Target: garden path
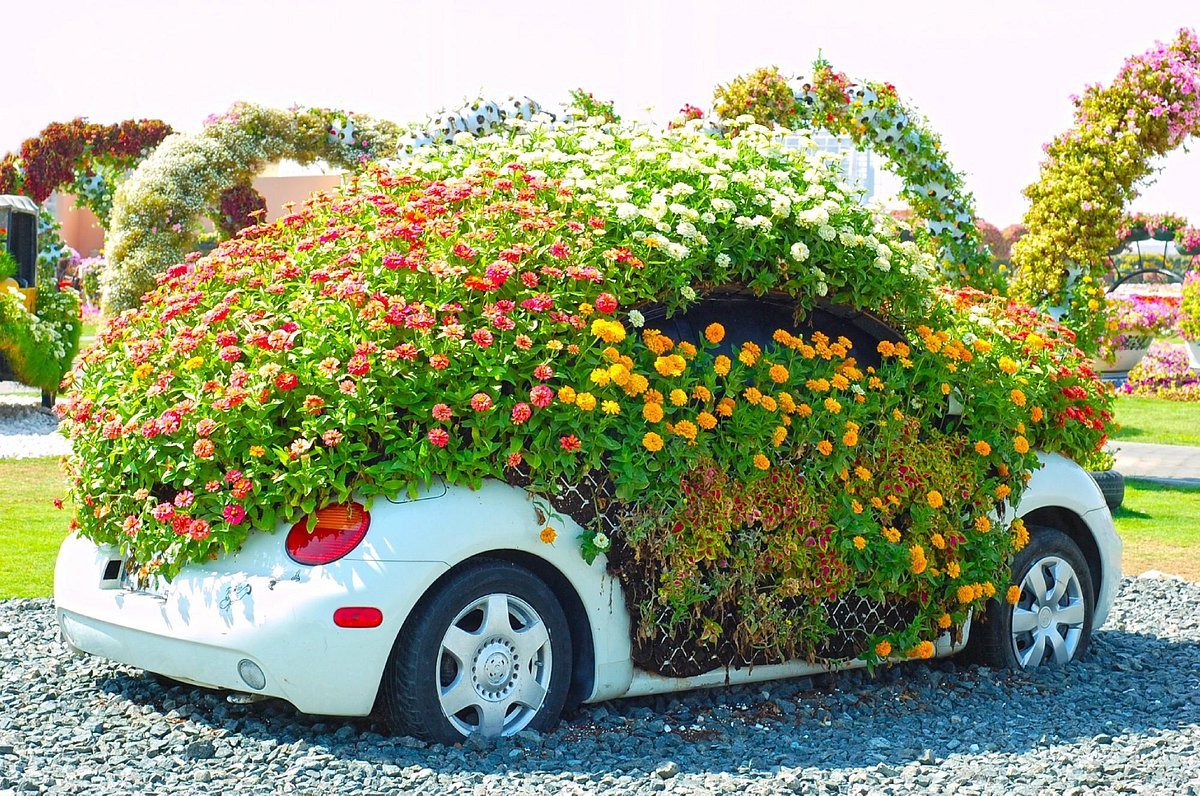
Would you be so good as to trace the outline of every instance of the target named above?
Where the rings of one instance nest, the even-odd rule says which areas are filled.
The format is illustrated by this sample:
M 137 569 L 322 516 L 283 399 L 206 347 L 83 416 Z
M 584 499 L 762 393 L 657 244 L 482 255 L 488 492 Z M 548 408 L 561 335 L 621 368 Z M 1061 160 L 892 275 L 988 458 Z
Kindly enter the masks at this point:
M 1128 442 L 1114 442 L 1111 446 L 1116 458 L 1115 468 L 1125 476 L 1161 482 L 1176 486 L 1200 486 L 1200 447 Z

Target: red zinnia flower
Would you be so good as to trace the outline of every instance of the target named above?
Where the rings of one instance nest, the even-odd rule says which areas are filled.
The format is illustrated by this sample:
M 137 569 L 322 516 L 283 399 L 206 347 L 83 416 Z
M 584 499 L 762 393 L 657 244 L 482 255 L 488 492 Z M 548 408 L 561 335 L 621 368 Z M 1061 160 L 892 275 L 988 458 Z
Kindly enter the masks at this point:
M 483 412 L 489 410 L 492 406 L 492 399 L 487 393 L 479 392 L 472 397 L 470 402 L 473 409 L 478 412 Z
M 428 438 L 431 444 L 437 447 L 442 448 L 446 447 L 450 439 L 450 435 L 445 429 L 439 428 L 433 428 L 428 433 Z
M 295 373 L 287 372 L 283 372 L 278 375 L 275 380 L 275 384 L 277 388 L 283 391 L 290 391 L 299 385 L 299 379 Z
M 226 522 L 231 525 L 238 525 L 243 521 L 246 515 L 246 510 L 240 505 L 233 504 L 224 506 L 223 513 L 223 517 Z
M 602 293 L 597 298 L 595 302 L 595 307 L 599 312 L 607 314 L 614 312 L 618 307 L 618 301 L 611 293 Z
M 449 406 L 444 403 L 439 403 L 434 405 L 431 411 L 433 417 L 440 422 L 448 422 L 451 418 L 453 413 Z
M 494 343 L 494 335 L 488 329 L 478 329 L 472 333 L 472 340 L 482 348 L 488 348 Z
M 560 445 L 563 450 L 569 452 L 574 452 L 581 449 L 581 441 L 574 435 L 570 435 L 560 437 Z
M 212 441 L 206 438 L 200 438 L 193 444 L 193 451 L 195 455 L 201 459 L 211 459 L 215 452 L 215 447 Z
M 529 419 L 532 413 L 532 410 L 528 403 L 521 402 L 516 404 L 512 409 L 511 418 L 514 424 L 520 425 Z

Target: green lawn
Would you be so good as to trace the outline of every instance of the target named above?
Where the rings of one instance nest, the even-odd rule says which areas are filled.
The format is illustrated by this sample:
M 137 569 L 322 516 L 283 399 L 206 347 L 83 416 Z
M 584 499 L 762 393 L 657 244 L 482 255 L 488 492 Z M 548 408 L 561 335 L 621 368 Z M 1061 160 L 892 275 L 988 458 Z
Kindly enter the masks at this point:
M 1121 425 L 1121 430 L 1113 435 L 1113 439 L 1138 442 L 1200 446 L 1200 404 L 1139 397 L 1118 397 L 1116 404 L 1116 419 Z
M 1179 575 L 1194 581 L 1200 581 L 1200 526 L 1196 523 L 1200 514 L 1200 488 L 1181 488 L 1132 479 L 1127 481 L 1125 499 L 1121 508 L 1114 512 L 1116 527 L 1124 542 L 1123 571 L 1127 574 L 1137 574 L 1152 569 Z
M 66 534 L 70 512 L 53 508 L 52 499 L 63 496 L 65 489 L 56 457 L 21 460 L 0 460 L 0 599 L 19 597 L 43 597 L 51 595 L 54 560 L 60 543 Z

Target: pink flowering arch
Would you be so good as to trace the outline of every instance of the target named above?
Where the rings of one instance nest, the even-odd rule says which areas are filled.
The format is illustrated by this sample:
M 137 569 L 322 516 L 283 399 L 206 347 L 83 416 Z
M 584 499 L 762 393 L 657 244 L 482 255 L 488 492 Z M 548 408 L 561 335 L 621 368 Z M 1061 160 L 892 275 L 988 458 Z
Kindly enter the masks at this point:
M 1039 181 L 1024 189 L 1032 204 L 1023 221 L 1030 231 L 1012 250 L 1017 273 L 1011 289 L 1015 296 L 1035 304 L 1062 308 L 1069 325 L 1077 331 L 1081 345 L 1094 350 L 1105 329 L 1103 276 L 1107 268 L 1106 253 L 1118 244 L 1125 206 L 1137 195 L 1137 185 L 1152 173 L 1155 160 L 1200 133 L 1200 41 L 1193 30 L 1182 29 L 1175 40 L 1128 59 L 1110 86 L 1091 85 L 1075 100 L 1075 127 L 1046 145 Z

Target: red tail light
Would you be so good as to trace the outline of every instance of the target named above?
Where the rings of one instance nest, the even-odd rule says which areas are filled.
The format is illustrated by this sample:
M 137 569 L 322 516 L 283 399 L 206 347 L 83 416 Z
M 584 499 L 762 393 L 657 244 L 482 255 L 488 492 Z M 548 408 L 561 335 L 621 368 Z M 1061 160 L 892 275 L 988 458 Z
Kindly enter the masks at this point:
M 369 528 L 370 517 L 363 505 L 355 502 L 334 504 L 319 510 L 295 524 L 288 533 L 285 543 L 285 548 L 290 558 L 298 563 L 313 566 L 331 563 L 345 556 L 359 544 Z M 310 531 L 310 519 L 313 523 Z

